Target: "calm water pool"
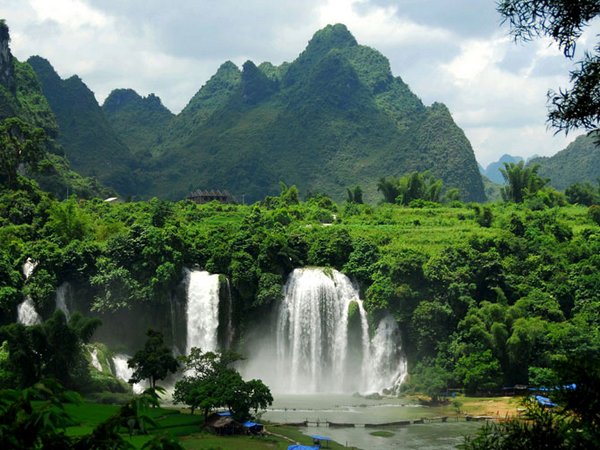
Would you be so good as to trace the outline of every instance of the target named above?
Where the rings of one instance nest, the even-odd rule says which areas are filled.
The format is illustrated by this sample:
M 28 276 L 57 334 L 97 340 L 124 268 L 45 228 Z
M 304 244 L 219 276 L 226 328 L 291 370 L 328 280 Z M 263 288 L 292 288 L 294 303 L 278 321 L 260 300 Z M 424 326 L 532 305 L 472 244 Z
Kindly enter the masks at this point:
M 453 449 L 463 441 L 463 435 L 474 434 L 482 425 L 482 423 L 449 421 L 445 423 L 436 423 L 420 424 L 398 427 L 364 428 L 365 423 L 375 424 L 437 416 L 437 412 L 421 405 L 411 404 L 401 399 L 370 400 L 348 395 L 287 395 L 275 395 L 274 405 L 262 416 L 265 420 L 276 422 L 301 422 L 307 420 L 311 422 L 340 422 L 357 424 L 357 428 L 335 428 L 310 426 L 301 430 L 306 434 L 317 434 L 327 436 L 342 444 L 372 450 L 397 449 Z M 369 434 L 378 430 L 383 430 L 395 433 L 390 437 L 380 437 Z

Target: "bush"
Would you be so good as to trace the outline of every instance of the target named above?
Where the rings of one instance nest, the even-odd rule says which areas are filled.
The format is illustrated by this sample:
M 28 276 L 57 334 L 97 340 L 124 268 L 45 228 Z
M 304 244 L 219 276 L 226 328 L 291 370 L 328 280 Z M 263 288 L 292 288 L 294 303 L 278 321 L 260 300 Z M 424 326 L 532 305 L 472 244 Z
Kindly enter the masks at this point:
M 597 224 L 600 225 L 600 206 L 598 205 L 593 205 L 589 207 L 588 212 L 589 217 Z

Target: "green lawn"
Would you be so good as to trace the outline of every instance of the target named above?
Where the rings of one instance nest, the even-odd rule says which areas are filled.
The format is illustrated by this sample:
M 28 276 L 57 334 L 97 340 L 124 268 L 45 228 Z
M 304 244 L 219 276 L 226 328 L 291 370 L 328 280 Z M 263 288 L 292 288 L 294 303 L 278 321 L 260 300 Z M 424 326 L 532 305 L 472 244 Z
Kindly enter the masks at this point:
M 188 449 L 221 450 L 234 450 L 243 449 L 248 450 L 281 449 L 285 450 L 292 442 L 278 436 L 268 435 L 264 437 L 242 436 L 216 436 L 201 429 L 202 415 L 191 415 L 171 409 L 158 408 L 151 410 L 149 414 L 156 423 L 158 427 L 149 429 L 149 435 L 140 435 L 128 437 L 125 429 L 123 434 L 136 448 L 140 448 L 155 435 L 166 434 L 177 437 L 183 446 Z M 79 405 L 67 404 L 65 408 L 74 420 L 74 425 L 67 429 L 67 435 L 77 436 L 89 433 L 100 423 L 116 413 L 120 407 L 116 405 L 107 405 L 88 402 Z M 283 435 L 297 443 L 312 444 L 311 438 L 303 434 L 294 427 L 274 426 L 267 426 L 267 430 L 278 435 Z M 344 448 L 340 445 L 332 442 L 329 447 L 334 450 Z

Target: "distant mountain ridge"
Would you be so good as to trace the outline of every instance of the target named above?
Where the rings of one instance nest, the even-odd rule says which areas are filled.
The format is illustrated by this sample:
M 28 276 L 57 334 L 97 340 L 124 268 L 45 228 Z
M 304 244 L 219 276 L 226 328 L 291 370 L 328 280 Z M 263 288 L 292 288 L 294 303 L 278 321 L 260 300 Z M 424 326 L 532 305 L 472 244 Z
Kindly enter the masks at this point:
M 564 149 L 560 151 L 551 157 L 540 157 L 532 159 L 529 164 L 539 164 L 539 175 L 550 179 L 550 184 L 557 189 L 563 190 L 575 183 L 588 181 L 595 184 L 600 175 L 600 147 L 597 143 L 598 137 L 594 136 L 583 135 L 578 137 Z
M 444 180 L 445 186 L 459 188 L 465 200 L 482 201 L 485 197 L 483 185 L 470 143 L 445 106 L 436 102 L 427 108 L 400 78 L 392 75 L 388 59 L 375 50 L 359 45 L 344 25 L 328 25 L 316 33 L 295 61 L 281 65 L 245 63 L 241 69 L 227 61 L 194 96 L 180 114 L 173 116 L 154 95 L 143 98 L 130 89 L 114 90 L 101 108 L 91 102 L 76 111 L 77 121 L 73 116 L 78 99 L 66 97 L 76 83 L 82 99 L 91 94 L 85 85 L 67 80 L 58 83 L 49 69 L 39 59 L 31 61 L 58 119 L 67 153 L 83 173 L 93 174 L 116 189 L 144 197 L 182 198 L 195 189 L 225 189 L 252 202 L 278 192 L 280 181 L 297 185 L 302 192 L 324 192 L 341 201 L 348 186 L 361 185 L 367 199 L 377 200 L 376 183 L 381 176 L 398 176 L 414 170 L 428 170 Z
M 498 161 L 489 164 L 485 169 L 481 171 L 482 175 L 486 176 L 490 180 L 495 183 L 500 184 L 504 184 L 504 178 L 501 173 L 499 169 L 504 168 L 504 163 L 517 163 L 523 160 L 523 158 L 519 156 L 512 156 L 504 153 Z

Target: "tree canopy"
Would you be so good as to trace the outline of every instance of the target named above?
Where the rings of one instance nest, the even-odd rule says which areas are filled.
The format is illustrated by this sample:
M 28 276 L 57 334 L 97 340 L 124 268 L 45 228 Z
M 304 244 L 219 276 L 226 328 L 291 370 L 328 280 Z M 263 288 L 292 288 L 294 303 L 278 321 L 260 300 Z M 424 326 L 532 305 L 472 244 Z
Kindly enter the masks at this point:
M 273 403 L 273 398 L 268 387 L 261 380 L 255 379 L 244 381 L 238 371 L 230 365 L 241 359 L 240 355 L 229 351 L 215 352 L 203 352 L 198 348 L 193 347 L 188 356 L 182 358 L 186 371 L 186 375 L 176 383 L 173 398 L 176 403 L 182 403 L 190 406 L 192 413 L 198 408 L 202 409 L 206 418 L 210 410 L 221 407 L 226 407 L 238 420 L 245 420 L 251 417 L 249 412 L 253 409 L 255 414 L 259 409 L 264 408 Z
M 128 366 L 134 369 L 134 373 L 129 381 L 131 383 L 136 383 L 148 379 L 152 388 L 156 388 L 156 382 L 167 377 L 169 373 L 174 373 L 179 369 L 179 364 L 169 348 L 164 343 L 163 333 L 150 329 L 147 332 L 148 338 L 143 349 L 138 351 L 128 362 Z
M 502 0 L 498 4 L 498 11 L 510 25 L 515 40 L 528 41 L 534 38 L 546 36 L 554 40 L 567 58 L 573 58 L 578 40 L 589 23 L 600 14 L 600 2 L 595 0 Z M 548 98 L 551 105 L 548 121 L 555 129 L 567 131 L 577 128 L 583 128 L 597 132 L 600 121 L 600 46 L 598 43 L 593 51 L 585 54 L 578 67 L 571 72 L 571 88 L 561 89 L 557 92 L 549 91 Z

